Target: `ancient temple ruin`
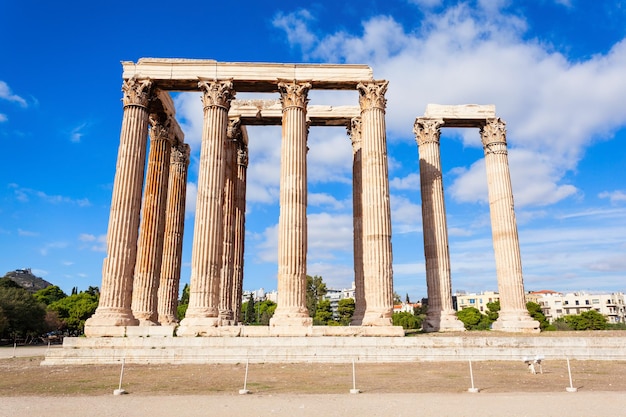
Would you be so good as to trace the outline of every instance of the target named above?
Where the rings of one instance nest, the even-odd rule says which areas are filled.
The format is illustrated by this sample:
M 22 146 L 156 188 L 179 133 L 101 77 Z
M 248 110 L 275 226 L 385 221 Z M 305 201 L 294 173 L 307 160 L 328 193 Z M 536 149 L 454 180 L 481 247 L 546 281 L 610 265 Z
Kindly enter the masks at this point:
M 123 95 L 124 111 L 109 222 L 99 308 L 84 326 L 86 336 L 274 336 L 348 335 L 403 336 L 402 329 L 391 325 L 393 292 L 391 233 L 385 116 L 387 81 L 374 79 L 372 69 L 364 65 L 225 63 L 209 60 L 149 59 L 123 63 Z M 496 261 L 502 309 L 494 329 L 513 332 L 537 330 L 538 324 L 525 312 L 521 266 L 507 160 L 504 124 L 490 107 L 447 107 L 429 107 L 426 116 L 416 119 L 415 132 L 419 146 L 429 307 L 425 330 L 432 331 L 464 330 L 452 311 L 450 271 L 439 147 L 439 127 L 479 127 L 485 150 Z M 309 126 L 347 126 L 353 148 L 354 265 L 356 292 L 356 309 L 352 327 L 314 329 L 306 307 L 307 223 L 307 140 Z M 249 137 L 245 125 L 269 125 L 282 124 L 278 261 L 278 306 L 268 328 L 245 328 L 237 325 L 243 281 L 246 175 Z M 169 92 L 201 91 L 204 114 L 190 280 L 190 300 L 185 319 L 176 323 L 176 305 L 179 288 L 186 181 L 190 150 L 179 127 Z M 358 106 L 309 106 L 308 93 L 312 90 L 356 90 L 359 95 Z M 235 100 L 237 92 L 276 93 L 277 100 Z M 146 165 L 147 137 L 151 143 Z

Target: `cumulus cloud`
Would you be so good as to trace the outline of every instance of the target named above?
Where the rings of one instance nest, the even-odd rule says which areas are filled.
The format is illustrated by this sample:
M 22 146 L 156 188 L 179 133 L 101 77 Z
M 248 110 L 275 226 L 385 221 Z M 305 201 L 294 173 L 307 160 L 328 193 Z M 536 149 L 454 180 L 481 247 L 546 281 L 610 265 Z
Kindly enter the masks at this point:
M 398 21 L 388 16 L 375 16 L 362 23 L 362 32 L 357 34 L 338 31 L 316 38 L 312 19 L 302 19 L 300 13 L 288 15 L 290 20 L 299 22 L 290 26 L 276 25 L 287 33 L 287 41 L 303 48 L 305 57 L 330 62 L 369 63 L 375 71 L 375 77 L 389 79 L 387 122 L 391 140 L 407 140 L 412 138 L 411 129 L 415 117 L 422 114 L 427 103 L 450 104 L 497 104 L 497 114 L 507 122 L 507 136 L 512 158 L 524 159 L 527 163 L 512 165 L 511 169 L 520 202 L 529 205 L 551 204 L 576 194 L 576 187 L 564 182 L 565 174 L 574 169 L 587 146 L 608 137 L 626 123 L 626 117 L 622 111 L 623 98 L 626 94 L 626 79 L 622 73 L 626 63 L 626 41 L 617 42 L 609 52 L 574 62 L 552 48 L 537 41 L 524 39 L 527 24 L 522 18 L 501 11 L 502 3 L 487 8 L 487 2 L 480 2 L 474 9 L 467 3 L 426 14 L 419 27 L 405 29 Z M 474 183 L 479 165 L 466 168 L 457 178 L 455 195 L 465 200 L 460 184 Z M 541 189 L 533 192 L 530 187 L 521 188 L 530 181 Z M 467 146 L 481 146 L 475 134 Z M 298 37 L 290 28 L 298 26 Z

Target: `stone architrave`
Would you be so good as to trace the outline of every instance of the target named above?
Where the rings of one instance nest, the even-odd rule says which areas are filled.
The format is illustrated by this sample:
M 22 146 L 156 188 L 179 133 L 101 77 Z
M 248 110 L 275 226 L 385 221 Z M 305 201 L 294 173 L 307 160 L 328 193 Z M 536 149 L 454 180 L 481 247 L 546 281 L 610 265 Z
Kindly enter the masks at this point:
M 387 81 L 373 81 L 366 83 L 359 83 L 357 87 L 361 111 L 362 143 L 362 167 L 363 253 L 364 281 L 366 308 L 362 322 L 362 326 L 391 326 L 393 309 L 393 285 L 390 208 L 385 116 Z
M 173 146 L 170 158 L 170 168 L 165 228 L 160 283 L 158 293 L 158 320 L 161 325 L 172 325 L 178 323 L 177 310 L 182 260 L 182 251 L 184 228 L 186 187 L 190 153 L 190 146 L 179 141 Z
M 243 129 L 239 129 L 240 134 L 237 143 L 237 175 L 235 189 L 234 237 L 233 262 L 233 280 L 234 286 L 232 294 L 232 302 L 234 319 L 237 323 L 240 317 L 243 291 L 244 249 L 245 237 L 245 221 L 246 199 L 247 172 L 248 160 L 248 148 L 245 136 L 243 134 Z
M 153 93 L 153 83 L 148 79 L 141 80 L 130 78 L 122 84 L 124 111 L 120 139 L 107 236 L 107 256 L 103 261 L 102 278 L 99 305 L 94 315 L 85 322 L 85 334 L 89 336 L 118 336 L 125 326 L 138 325 L 138 320 L 134 318 L 131 308 L 133 275 L 135 266 L 143 181 L 149 117 L 148 105 Z
M 219 316 L 223 324 L 233 324 L 234 316 L 232 301 L 232 295 L 234 288 L 234 277 L 233 273 L 234 251 L 235 229 L 234 217 L 235 213 L 235 198 L 237 174 L 237 145 L 236 138 L 239 134 L 240 125 L 241 121 L 237 118 L 229 120 L 227 139 L 224 145 L 224 164 L 225 174 L 224 178 L 223 227 L 223 248 L 220 291 Z
M 352 119 L 348 129 L 352 145 L 353 158 L 353 246 L 355 293 L 355 310 L 351 320 L 351 325 L 361 325 L 366 308 L 363 269 L 363 244 L 362 221 L 362 168 L 361 149 L 362 145 L 361 136 L 361 119 L 357 117 Z
M 509 168 L 505 124 L 500 118 L 489 118 L 480 132 L 484 150 L 487 175 L 492 234 L 501 307 L 498 320 L 491 326 L 495 330 L 514 332 L 539 332 L 539 323 L 531 318 L 526 308 L 519 242 L 515 216 L 513 196 Z
M 274 315 L 270 321 L 270 327 L 295 326 L 310 326 L 312 322 L 306 306 L 306 266 L 307 244 L 307 169 L 306 162 L 308 129 L 306 117 L 307 97 L 311 84 L 306 82 L 299 82 L 282 82 L 278 84 L 283 110 L 280 191 L 280 208 L 278 246 L 278 302 Z
M 158 291 L 163 253 L 163 239 L 165 228 L 165 217 L 167 198 L 167 187 L 169 180 L 169 171 L 172 140 L 168 120 L 161 120 L 156 116 L 151 118 L 150 145 L 147 167 L 146 182 L 143 201 L 139 236 L 137 244 L 137 259 L 135 269 L 132 300 L 132 308 L 133 314 L 139 321 L 141 326 L 158 325 Z
M 220 274 L 222 263 L 223 229 L 224 152 L 224 143 L 227 139 L 228 117 L 229 105 L 235 94 L 232 81 L 202 80 L 197 84 L 203 92 L 204 121 L 198 180 L 198 187 L 192 256 L 189 305 L 185 318 L 181 322 L 177 334 L 183 336 L 196 336 L 210 333 L 209 328 L 218 326 L 220 322 L 219 317 Z
M 428 332 L 443 331 L 465 331 L 464 324 L 456 317 L 452 299 L 450 258 L 441 166 L 440 145 L 440 127 L 444 122 L 440 119 L 417 118 L 415 122 L 414 131 L 418 143 L 421 189 L 424 246 L 428 300 L 428 313 L 423 325 L 424 330 Z

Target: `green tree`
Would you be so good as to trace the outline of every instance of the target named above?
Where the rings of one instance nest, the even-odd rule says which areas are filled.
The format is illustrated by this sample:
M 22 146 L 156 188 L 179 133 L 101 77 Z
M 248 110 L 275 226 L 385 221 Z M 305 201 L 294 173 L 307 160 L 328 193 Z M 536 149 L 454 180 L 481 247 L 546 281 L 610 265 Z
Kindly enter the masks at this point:
M 394 326 L 401 326 L 405 329 L 417 329 L 421 328 L 421 320 L 413 314 L 406 312 L 397 312 L 392 314 L 392 322 Z
M 477 309 L 473 307 L 467 307 L 456 313 L 457 317 L 463 322 L 466 329 L 469 330 L 489 330 L 492 323 L 488 316 L 484 315 Z
M 5 276 L 6 277 L 0 278 L 0 288 L 20 288 L 24 289 L 21 286 L 11 279 L 9 277 Z
M 0 309 L 3 313 L 3 317 L 4 327 L 2 336 L 16 338 L 38 336 L 47 330 L 45 323 L 46 310 L 44 305 L 35 299 L 31 293 L 20 287 L 17 288 L 10 285 L 4 286 L 0 286 Z
M 315 317 L 316 312 L 319 303 L 327 293 L 327 288 L 321 276 L 312 276 L 307 275 L 306 278 L 307 285 L 306 288 L 306 304 L 310 317 Z
M 58 301 L 68 296 L 56 285 L 51 285 L 34 293 L 33 296 L 40 302 L 47 306 L 56 301 Z
M 313 325 L 327 325 L 334 321 L 331 307 L 330 300 L 321 300 L 317 305 L 316 313 L 313 319 Z
M 486 315 L 491 322 L 491 323 L 495 322 L 498 318 L 499 316 L 499 312 L 501 308 L 500 305 L 500 301 L 498 300 L 499 301 L 489 302 L 486 304 L 488 311 L 487 309 Z
M 257 315 L 256 317 L 255 305 L 255 301 L 252 295 L 253 294 L 251 294 L 247 303 L 246 302 L 245 317 L 244 323 L 251 324 L 256 323 Z
M 188 307 L 190 294 L 190 289 L 189 284 L 185 284 L 177 307 L 177 317 L 179 321 L 185 318 L 186 312 Z
M 346 298 L 338 300 L 338 320 L 339 324 L 345 326 L 349 325 L 355 310 L 355 300 L 352 298 Z
M 401 298 L 399 294 L 394 291 L 393 294 L 393 303 L 396 304 L 400 304 L 401 302 Z
M 605 330 L 608 326 L 606 317 L 594 310 L 590 310 L 577 315 L 569 315 L 564 317 L 565 322 L 574 330 Z
M 257 308 L 259 319 L 259 324 L 264 325 L 269 325 L 269 322 L 273 315 L 277 306 L 277 304 L 272 301 L 268 300 L 264 300 L 264 301 L 257 304 Z
M 540 323 L 540 330 L 543 331 L 547 329 L 550 325 L 542 311 L 540 304 L 530 301 L 526 303 L 526 307 L 531 317 L 536 320 Z
M 64 323 L 68 331 L 75 334 L 83 334 L 85 321 L 94 313 L 98 305 L 99 295 L 87 292 L 81 292 L 78 294 L 70 296 L 52 303 L 48 306 L 49 310 L 56 311 L 60 320 Z

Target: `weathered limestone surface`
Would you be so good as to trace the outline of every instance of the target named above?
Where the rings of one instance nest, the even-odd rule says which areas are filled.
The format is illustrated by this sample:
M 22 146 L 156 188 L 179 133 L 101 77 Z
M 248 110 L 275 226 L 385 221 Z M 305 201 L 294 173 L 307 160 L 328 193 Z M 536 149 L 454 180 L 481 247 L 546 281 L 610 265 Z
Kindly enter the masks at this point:
M 187 177 L 190 153 L 190 146 L 178 141 L 173 147 L 170 158 L 170 169 L 166 216 L 166 222 L 164 234 L 163 256 L 158 297 L 158 320 L 161 325 L 170 325 L 178 323 L 177 310 L 182 259 L 182 247 L 183 241 Z
M 229 120 L 227 139 L 224 144 L 224 164 L 225 174 L 224 181 L 223 224 L 223 247 L 220 292 L 219 307 L 219 316 L 223 324 L 233 324 L 234 319 L 232 294 L 234 287 L 234 252 L 235 230 L 234 218 L 235 210 L 235 198 L 237 175 L 237 144 L 236 139 L 239 135 L 238 131 L 241 123 L 239 118 Z
M 241 125 L 238 132 L 237 145 L 237 174 L 235 188 L 235 201 L 234 226 L 235 230 L 234 234 L 233 265 L 233 280 L 232 303 L 234 320 L 237 322 L 240 316 L 242 300 L 243 290 L 244 249 L 245 245 L 245 222 L 246 200 L 247 171 L 248 161 L 248 139 L 246 127 Z
M 362 165 L 363 262 L 366 309 L 362 322 L 363 326 L 390 326 L 393 309 L 393 284 L 391 238 L 391 226 L 385 116 L 387 81 L 358 84 L 361 111 Z
M 366 65 L 326 64 L 290 64 L 268 63 L 237 63 L 219 62 L 212 60 L 178 59 L 142 58 L 136 63 L 128 61 L 122 62 L 124 79 L 137 78 L 150 78 L 160 87 L 170 90 L 197 91 L 197 79 L 231 79 L 236 91 L 245 92 L 277 92 L 276 79 L 295 80 L 308 80 L 313 88 L 320 89 L 354 89 L 358 83 L 372 80 L 372 69 Z
M 274 315 L 270 321 L 270 327 L 309 326 L 312 322 L 306 306 L 306 270 L 307 248 L 307 168 L 306 163 L 308 128 L 306 118 L 307 95 L 312 84 L 305 82 L 280 82 L 279 86 L 283 108 L 283 131 L 281 153 L 280 203 L 278 255 L 278 302 Z
M 107 336 L 106 330 L 114 326 L 125 326 L 138 324 L 131 311 L 133 274 L 136 260 L 136 247 L 137 243 L 147 137 L 148 129 L 148 106 L 153 90 L 153 84 L 148 80 L 129 79 L 123 83 L 124 101 L 124 112 L 111 206 L 107 236 L 107 256 L 103 263 L 103 274 L 99 305 L 95 313 L 85 324 L 85 335 Z
M 192 264 L 189 307 L 179 329 L 178 334 L 184 336 L 194 336 L 201 335 L 209 328 L 219 325 L 219 298 L 220 274 L 222 263 L 223 224 L 224 144 L 227 135 L 228 119 L 228 109 L 235 92 L 230 81 L 201 81 L 197 84 L 203 90 L 204 122 L 198 181 L 198 189 L 193 247 L 192 252 Z
M 485 164 L 487 173 L 489 200 L 493 240 L 501 308 L 498 319 L 493 325 L 494 330 L 513 332 L 539 332 L 539 323 L 530 317 L 525 305 L 525 300 L 520 249 L 514 207 L 507 152 L 505 124 L 502 120 L 495 118 L 487 119 L 485 126 L 481 130 L 481 135 L 485 156 Z
M 150 134 L 150 149 L 148 159 L 146 186 L 144 192 L 139 236 L 137 246 L 137 258 L 133 283 L 132 308 L 133 314 L 139 321 L 141 325 L 158 325 L 158 315 L 157 311 L 158 301 L 158 291 L 163 252 L 163 240 L 165 228 L 165 217 L 167 197 L 167 187 L 169 180 L 169 169 L 172 139 L 168 121 L 156 117 L 151 120 L 152 127 Z
M 351 325 L 356 326 L 361 325 L 365 312 L 365 294 L 363 264 L 363 245 L 362 210 L 362 161 L 361 154 L 362 150 L 361 127 L 361 121 L 360 117 L 356 117 L 351 120 L 351 123 L 348 129 L 352 144 L 353 156 L 353 248 L 354 267 L 355 297 L 355 310 L 352 317 Z
M 446 127 L 481 127 L 487 119 L 496 117 L 495 110 L 495 105 L 478 105 L 474 104 L 462 105 L 448 105 L 428 104 L 423 118 L 436 119 L 440 119 L 444 122 Z
M 282 124 L 282 105 L 280 100 L 233 100 L 228 116 L 232 118 L 236 117 L 241 119 L 241 123 L 245 125 L 278 125 Z M 307 107 L 307 119 L 310 123 L 310 126 L 347 126 L 353 118 L 359 116 L 360 110 L 358 106 L 330 106 L 312 105 Z
M 546 361 L 568 358 L 576 360 L 607 360 L 626 361 L 626 337 L 580 337 L 562 336 L 556 337 L 523 335 L 476 337 L 459 336 L 367 337 L 367 330 L 359 337 L 328 336 L 324 337 L 219 337 L 197 338 L 164 337 L 66 338 L 62 349 L 50 349 L 41 365 L 100 364 L 120 364 L 123 358 L 126 363 L 149 364 L 241 363 L 247 360 L 251 363 L 292 363 L 296 362 L 347 363 L 354 361 L 366 363 L 437 361 L 522 361 L 524 357 L 543 356 Z M 240 328 L 252 330 L 253 326 L 228 326 L 220 329 L 234 330 Z M 135 327 L 135 329 L 153 330 L 160 327 Z M 368 328 L 372 330 L 393 329 L 393 327 Z M 313 326 L 314 334 L 318 326 Z
M 451 273 L 449 252 L 448 237 L 441 166 L 440 145 L 440 127 L 444 122 L 440 119 L 417 118 L 414 128 L 419 151 L 424 246 L 428 297 L 428 310 L 426 319 L 423 325 L 424 331 L 464 331 L 464 324 L 456 317 L 452 301 Z

